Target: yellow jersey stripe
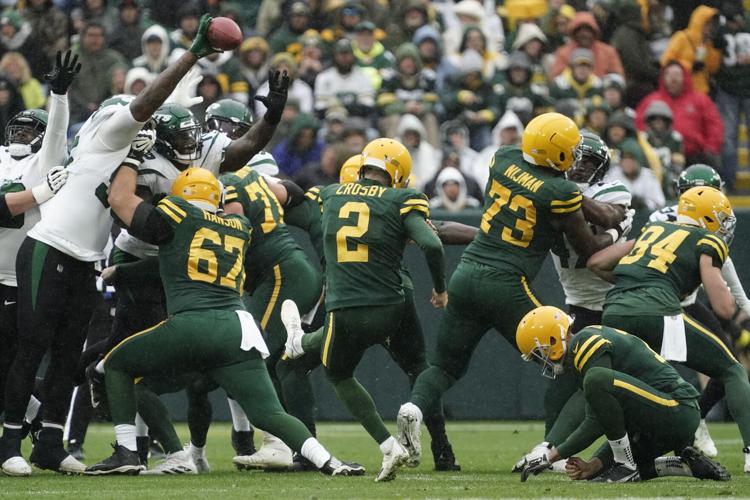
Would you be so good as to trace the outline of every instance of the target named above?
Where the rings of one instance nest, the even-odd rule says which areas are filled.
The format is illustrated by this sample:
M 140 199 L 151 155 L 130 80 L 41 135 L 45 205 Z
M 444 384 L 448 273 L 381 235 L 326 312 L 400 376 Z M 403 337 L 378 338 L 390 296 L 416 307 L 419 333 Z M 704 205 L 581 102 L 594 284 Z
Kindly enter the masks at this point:
M 611 342 L 609 340 L 602 338 L 591 346 L 575 368 L 576 368 L 580 373 L 587 362 L 596 351 L 604 345 Z
M 715 249 L 718 254 L 719 258 L 723 261 L 726 260 L 726 256 L 720 246 L 718 245 L 714 242 L 710 240 L 706 239 L 698 240 L 698 244 L 704 244 L 709 246 Z
M 723 240 L 717 237 L 712 235 L 707 235 L 706 237 L 699 240 L 698 245 L 705 243 L 715 248 L 719 254 L 722 260 L 726 260 L 728 253 L 728 248 Z
M 556 214 L 569 213 L 573 212 L 581 208 L 581 203 L 579 203 L 575 205 L 570 207 L 562 208 L 553 208 L 549 211 Z
M 314 186 L 308 190 L 308 193 L 316 193 L 316 194 L 320 192 L 320 188 L 316 186 Z
M 309 191 L 305 193 L 305 195 L 306 197 L 314 201 L 317 201 L 318 199 L 318 194 Z
M 261 321 L 261 327 L 265 330 L 271 315 L 277 303 L 282 282 L 282 277 L 280 267 L 278 264 L 273 267 L 274 279 L 274 285 L 271 296 Z
M 404 205 L 408 205 L 421 204 L 428 205 L 428 201 L 424 199 L 409 199 L 404 202 Z
M 536 298 L 528 284 L 525 276 L 522 276 L 521 279 L 522 286 L 525 292 L 529 298 L 536 307 L 541 307 L 542 305 L 538 299 Z
M 680 405 L 675 399 L 666 399 L 634 385 L 619 379 L 614 379 L 613 384 L 615 386 L 626 390 L 662 406 L 669 407 L 674 407 Z
M 167 322 L 167 320 L 162 320 L 157 324 L 142 331 L 134 334 L 121 341 L 106 354 L 103 359 L 103 362 L 106 363 L 109 357 L 119 348 L 137 337 L 144 335 L 150 332 L 159 327 Z
M 187 216 L 186 212 L 169 199 L 166 198 L 160 201 L 171 209 L 177 214 L 183 217 Z
M 582 194 L 578 194 L 578 195 L 568 200 L 552 200 L 551 202 L 551 206 L 555 207 L 556 206 L 561 206 L 573 204 L 582 202 Z
M 410 205 L 412 206 L 405 207 L 400 209 L 400 215 L 404 215 L 413 210 L 415 210 L 424 213 L 426 217 L 429 217 L 429 208 L 425 206 L 417 205 Z
M 736 362 L 738 361 L 735 357 L 725 344 L 714 334 L 708 330 L 700 324 L 687 315 L 682 314 L 684 321 L 697 330 L 711 339 L 719 346 L 720 346 L 729 357 Z
M 171 218 L 171 219 L 175 221 L 175 223 L 179 224 L 181 223 L 183 219 L 177 215 L 170 209 L 166 206 L 161 204 L 156 206 L 156 208 L 164 214 Z
M 574 348 L 574 355 L 575 353 L 574 362 L 574 367 L 577 367 L 578 363 L 589 345 L 596 341 L 597 339 L 601 339 L 601 335 L 593 335 L 588 339 L 586 340 L 579 346 L 577 352 Z
M 332 337 L 333 332 L 333 328 L 334 318 L 333 312 L 330 312 L 329 315 L 328 327 L 325 338 L 322 357 L 321 361 L 322 361 L 323 366 L 327 366 L 329 355 L 329 349 Z

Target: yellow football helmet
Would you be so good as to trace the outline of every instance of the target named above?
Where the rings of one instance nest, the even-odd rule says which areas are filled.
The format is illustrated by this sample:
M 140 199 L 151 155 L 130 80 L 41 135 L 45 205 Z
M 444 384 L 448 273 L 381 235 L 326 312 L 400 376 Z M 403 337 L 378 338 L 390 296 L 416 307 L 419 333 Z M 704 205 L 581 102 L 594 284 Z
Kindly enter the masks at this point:
M 221 199 L 222 190 L 219 181 L 209 170 L 191 167 L 181 172 L 175 179 L 173 183 L 171 194 L 182 198 L 188 201 L 194 201 L 208 204 L 216 210 L 219 206 Z
M 402 188 L 407 186 L 412 164 L 412 159 L 409 152 L 404 145 L 393 139 L 383 138 L 379 138 L 372 141 L 366 145 L 362 152 L 362 167 L 368 166 L 384 170 L 391 176 L 391 187 Z
M 684 220 L 686 218 L 722 238 L 728 245 L 733 237 L 736 220 L 728 197 L 721 191 L 715 188 L 707 186 L 700 186 L 689 189 L 680 195 L 677 209 L 678 221 L 689 222 Z
M 356 155 L 352 156 L 345 161 L 340 170 L 339 177 L 339 183 L 345 184 L 357 181 L 359 178 L 359 172 L 361 168 L 363 157 L 361 153 Z
M 525 361 L 538 361 L 542 366 L 542 375 L 552 378 L 562 371 L 562 360 L 567 349 L 568 333 L 572 320 L 564 311 L 552 306 L 541 306 L 531 311 L 525 315 L 517 327 L 516 338 L 517 346 Z
M 580 132 L 573 120 L 559 113 L 546 113 L 536 117 L 529 122 L 522 135 L 522 146 L 523 156 L 526 161 L 538 166 L 549 167 L 562 172 L 569 170 L 574 162 L 580 155 L 579 147 L 582 139 Z

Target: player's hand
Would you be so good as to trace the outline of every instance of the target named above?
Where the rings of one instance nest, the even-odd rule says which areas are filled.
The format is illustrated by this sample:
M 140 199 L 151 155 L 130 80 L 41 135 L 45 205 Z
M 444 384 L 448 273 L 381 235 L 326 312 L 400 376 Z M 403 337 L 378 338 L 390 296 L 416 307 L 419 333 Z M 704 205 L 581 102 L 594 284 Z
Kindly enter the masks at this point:
M 117 266 L 111 266 L 104 268 L 101 272 L 101 277 L 105 284 L 110 285 L 115 285 L 117 278 Z
M 565 467 L 566 472 L 569 478 L 573 480 L 586 480 L 595 476 L 601 470 L 601 462 L 597 459 L 593 459 L 590 463 L 578 457 L 572 457 L 567 460 Z
M 43 75 L 45 79 L 49 84 L 50 88 L 53 93 L 60 95 L 64 95 L 72 83 L 75 77 L 81 71 L 81 65 L 78 61 L 78 55 L 72 56 L 71 50 L 67 50 L 63 59 L 61 50 L 57 52 L 55 64 L 48 74 Z
M 527 461 L 523 468 L 521 472 L 521 482 L 525 482 L 531 474 L 537 475 L 549 469 L 551 465 L 546 453 Z
M 606 231 L 611 235 L 613 239 L 613 243 L 619 241 L 621 237 L 628 235 L 632 228 L 635 211 L 634 209 L 626 209 L 624 219 L 613 228 Z
M 291 82 L 290 78 L 286 71 L 270 71 L 268 80 L 269 88 L 269 92 L 267 96 L 255 96 L 255 99 L 262 103 L 267 109 L 263 119 L 274 125 L 279 122 L 287 100 L 288 89 Z
M 431 303 L 434 307 L 438 309 L 442 309 L 446 307 L 448 303 L 448 295 L 447 290 L 441 293 L 437 293 L 433 288 L 432 292 Z
M 154 128 L 146 125 L 136 136 L 131 143 L 131 146 L 126 158 L 123 163 L 137 170 L 143 161 L 146 154 L 150 152 L 154 145 L 156 140 L 156 132 Z
M 68 176 L 68 171 L 62 166 L 56 166 L 49 170 L 44 181 L 31 189 L 32 194 L 38 205 L 43 203 L 53 197 L 62 187 L 66 183 Z
M 193 66 L 183 78 L 178 83 L 172 93 L 164 103 L 175 103 L 187 108 L 203 102 L 203 96 L 195 96 L 195 90 L 203 78 L 201 71 L 198 66 Z
M 201 18 L 197 33 L 189 50 L 192 53 L 199 59 L 214 53 L 222 52 L 222 50 L 211 47 L 210 43 L 207 36 L 207 32 L 211 22 L 212 22 L 212 17 L 208 14 L 204 14 Z
M 514 466 L 510 472 L 517 473 L 522 472 L 522 471 L 528 462 L 538 459 L 539 457 L 548 453 L 549 449 L 549 443 L 545 441 L 533 447 L 531 451 L 523 456 L 521 458 Z

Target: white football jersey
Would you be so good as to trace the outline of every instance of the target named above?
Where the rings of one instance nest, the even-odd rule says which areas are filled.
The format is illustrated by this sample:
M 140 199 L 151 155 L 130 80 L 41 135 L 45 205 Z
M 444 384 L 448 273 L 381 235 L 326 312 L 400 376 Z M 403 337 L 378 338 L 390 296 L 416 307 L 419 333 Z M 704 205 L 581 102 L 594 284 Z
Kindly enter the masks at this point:
M 611 289 L 613 285 L 603 280 L 586 268 L 586 260 L 580 258 L 565 237 L 563 235 L 561 244 L 554 246 L 552 252 L 553 261 L 566 297 L 566 304 L 573 305 L 596 311 L 602 311 L 606 294 Z M 622 205 L 629 207 L 631 203 L 631 195 L 626 186 L 618 181 L 612 182 L 600 182 L 586 188 L 583 192 L 583 196 L 602 202 Z M 625 240 L 624 236 L 620 241 Z
M 41 146 L 37 152 L 20 159 L 15 159 L 10 155 L 6 146 L 0 147 L 0 193 L 17 192 L 32 188 L 46 181 L 46 175 L 50 169 L 64 163 L 67 153 L 68 101 L 65 95 L 50 94 L 49 100 L 50 106 L 48 122 Z M 40 207 L 34 207 L 14 217 L 7 223 L 0 225 L 0 284 L 17 287 L 15 263 L 18 251 L 29 230 L 40 220 Z
M 105 258 L 104 251 L 112 223 L 108 201 L 108 191 L 112 175 L 125 159 L 132 141 L 144 124 L 132 116 L 129 105 L 133 98 L 127 95 L 111 99 L 88 119 L 74 139 L 67 167 L 69 174 L 67 182 L 53 198 L 41 206 L 41 220 L 29 232 L 29 236 L 51 246 L 80 261 L 92 262 Z

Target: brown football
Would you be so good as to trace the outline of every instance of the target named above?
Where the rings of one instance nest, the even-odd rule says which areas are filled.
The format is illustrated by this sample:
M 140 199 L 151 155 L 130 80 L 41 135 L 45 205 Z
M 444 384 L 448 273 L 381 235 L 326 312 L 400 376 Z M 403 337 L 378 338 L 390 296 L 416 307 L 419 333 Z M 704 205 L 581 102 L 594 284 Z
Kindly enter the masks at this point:
M 232 50 L 239 46 L 242 41 L 242 31 L 236 22 L 229 18 L 225 17 L 217 17 L 212 19 L 207 32 L 208 40 L 213 48 L 224 50 Z

